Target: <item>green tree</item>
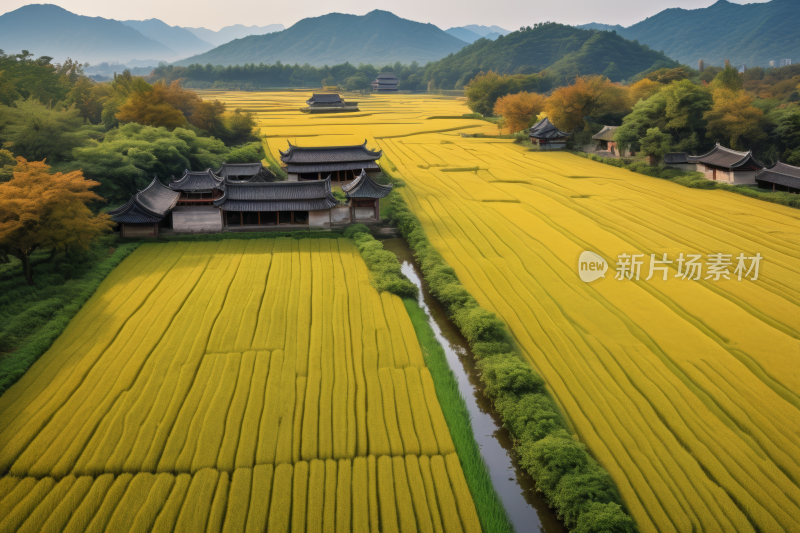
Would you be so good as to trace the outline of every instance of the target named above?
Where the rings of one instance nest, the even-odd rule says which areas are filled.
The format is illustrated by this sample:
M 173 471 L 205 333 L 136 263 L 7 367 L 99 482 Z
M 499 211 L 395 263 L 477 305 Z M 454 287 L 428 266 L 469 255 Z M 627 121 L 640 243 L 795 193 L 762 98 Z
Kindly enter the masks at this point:
M 646 134 L 640 141 L 641 149 L 646 155 L 651 156 L 659 160 L 663 158 L 664 155 L 672 151 L 672 139 L 670 135 L 666 133 L 662 133 L 659 128 L 652 128 L 647 130 Z
M 735 91 L 741 90 L 743 87 L 743 82 L 742 77 L 739 73 L 738 70 L 730 66 L 726 66 L 722 71 L 718 73 L 714 79 L 713 84 L 714 88 L 723 88 Z

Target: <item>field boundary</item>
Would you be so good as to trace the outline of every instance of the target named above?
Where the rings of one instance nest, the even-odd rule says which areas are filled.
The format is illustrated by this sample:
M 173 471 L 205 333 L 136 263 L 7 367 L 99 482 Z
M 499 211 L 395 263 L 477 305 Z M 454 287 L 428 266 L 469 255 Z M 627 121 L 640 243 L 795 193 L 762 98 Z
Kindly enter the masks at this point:
M 448 315 L 470 344 L 482 372 L 481 379 L 486 386 L 485 393 L 500 414 L 511 435 L 522 466 L 535 480 L 537 488 L 572 532 L 633 532 L 638 530 L 624 506 L 618 490 L 607 471 L 591 456 L 585 446 L 570 435 L 565 421 L 547 389 L 543 378 L 522 360 L 502 321 L 494 314 L 484 309 L 459 281 L 455 271 L 432 246 L 421 223 L 400 194 L 395 194 L 391 204 L 390 216 L 413 251 L 433 295 L 442 305 Z

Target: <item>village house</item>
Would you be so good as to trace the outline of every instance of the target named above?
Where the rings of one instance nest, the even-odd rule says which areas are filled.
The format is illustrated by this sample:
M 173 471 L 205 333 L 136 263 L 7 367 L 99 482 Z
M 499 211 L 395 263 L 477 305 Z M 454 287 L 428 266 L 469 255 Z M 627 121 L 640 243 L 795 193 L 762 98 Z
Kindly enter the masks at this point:
M 330 113 L 353 112 L 359 111 L 357 102 L 346 102 L 339 94 L 321 93 L 314 93 L 311 98 L 306 101 L 308 107 L 300 109 L 302 112 L 311 113 Z
M 124 205 L 108 212 L 112 219 L 119 225 L 121 237 L 139 238 L 144 237 L 157 237 L 159 233 L 159 228 L 170 225 L 169 218 L 181 195 L 180 191 L 174 191 L 162 184 L 156 175 L 150 183 L 144 190 L 138 192 Z
M 557 128 L 546 117 L 533 125 L 529 130 L 529 136 L 533 144 L 538 144 L 541 150 L 560 150 L 566 148 L 566 141 L 570 134 L 562 131 Z
M 357 145 L 322 147 L 303 147 L 295 146 L 289 143 L 289 149 L 281 152 L 281 160 L 285 167 L 289 181 L 316 180 L 321 180 L 330 175 L 333 182 L 341 182 L 355 179 L 364 170 L 369 173 L 377 173 L 381 171 L 376 161 L 382 156 L 382 152 L 369 150 L 366 146 L 366 141 L 361 145 Z
M 383 72 L 378 74 L 376 78 L 371 84 L 373 90 L 380 93 L 397 92 L 397 88 L 400 82 L 396 75 L 391 72 Z
M 759 188 L 770 189 L 773 191 L 781 191 L 800 194 L 800 168 L 783 163 L 779 162 L 769 169 L 764 168 L 757 173 L 755 177 L 755 181 Z
M 623 155 L 619 150 L 617 142 L 613 139 L 615 131 L 618 129 L 618 126 L 604 126 L 601 131 L 591 137 L 593 140 L 598 141 L 599 147 L 601 150 L 610 152 L 612 156 Z
M 721 181 L 732 185 L 747 184 L 756 184 L 755 178 L 758 171 L 765 167 L 753 157 L 752 151 L 744 152 L 737 151 L 726 148 L 717 143 L 715 147 L 708 153 L 700 156 L 691 156 L 685 153 L 672 153 L 664 155 L 664 163 L 669 166 L 685 170 L 702 172 L 705 178 L 714 181 Z
M 392 190 L 392 185 L 382 185 L 376 182 L 369 174 L 362 170 L 361 174 L 349 184 L 342 185 L 342 190 L 349 201 L 351 210 L 350 221 L 356 222 L 368 220 L 380 221 L 380 199 L 386 197 Z

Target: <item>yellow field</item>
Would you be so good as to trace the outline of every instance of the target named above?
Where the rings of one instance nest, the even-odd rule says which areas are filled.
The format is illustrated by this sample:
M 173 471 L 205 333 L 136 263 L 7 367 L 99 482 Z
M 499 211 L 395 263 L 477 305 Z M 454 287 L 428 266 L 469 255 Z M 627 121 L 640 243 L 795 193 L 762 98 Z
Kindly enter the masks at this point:
M 370 147 L 384 150 L 383 167 L 407 182 L 402 194 L 425 226 L 431 240 L 483 306 L 498 313 L 508 325 L 523 354 L 544 377 L 576 433 L 615 480 L 642 531 L 800 531 L 800 211 L 720 191 L 698 191 L 565 154 L 529 152 L 509 141 L 460 137 L 460 132 L 497 134 L 496 127 L 483 121 L 427 117 L 459 115 L 470 112 L 461 101 L 400 95 L 363 98 L 359 114 L 320 116 L 295 113 L 309 93 L 208 93 L 212 97 L 256 111 L 273 157 L 290 142 L 302 145 L 329 145 L 368 141 Z M 686 281 L 674 278 L 675 263 L 666 282 L 659 275 L 648 281 L 614 281 L 614 265 L 619 253 L 667 254 L 674 261 L 680 253 L 763 255 L 758 281 Z M 577 277 L 578 257 L 583 250 L 597 251 L 611 266 L 605 278 L 586 285 Z
M 47 353 L 0 400 L 0 470 L 9 474 L 0 479 L 0 531 L 148 531 L 290 531 L 408 531 L 409 519 L 424 531 L 476 531 L 481 528 L 411 323 L 400 298 L 372 289 L 367 268 L 350 240 L 279 239 L 143 245 L 114 270 Z

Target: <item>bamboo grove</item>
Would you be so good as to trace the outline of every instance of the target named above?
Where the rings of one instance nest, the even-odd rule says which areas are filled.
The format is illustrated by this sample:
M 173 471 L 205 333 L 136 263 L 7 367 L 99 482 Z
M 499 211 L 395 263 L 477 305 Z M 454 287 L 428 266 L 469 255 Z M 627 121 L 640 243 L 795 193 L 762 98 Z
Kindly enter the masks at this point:
M 113 271 L 45 355 L 0 400 L 0 416 L 6 422 L 0 435 L 0 513 L 0 531 L 49 531 L 172 531 L 480 531 L 478 517 L 412 325 L 400 298 L 371 288 L 367 269 L 351 240 L 281 238 L 142 245 Z
M 505 322 L 525 359 L 542 375 L 575 434 L 613 478 L 641 531 L 791 531 L 800 529 L 800 375 L 795 364 L 800 354 L 800 215 L 797 210 L 718 190 L 700 191 L 562 153 L 532 152 L 510 140 L 474 137 L 473 133 L 497 134 L 493 124 L 461 116 L 469 112 L 463 101 L 425 96 L 375 96 L 359 99 L 360 112 L 343 117 L 297 115 L 305 94 L 291 93 L 213 93 L 209 96 L 256 112 L 269 156 L 275 159 L 288 140 L 298 145 L 339 145 L 364 141 L 383 150 L 382 169 L 406 182 L 400 193 L 422 223 L 430 241 L 452 267 L 467 290 Z M 765 257 L 758 281 L 675 279 L 676 264 L 670 266 L 669 280 L 614 280 L 614 264 L 619 254 L 709 254 L 721 252 Z M 612 265 L 605 278 L 587 285 L 576 275 L 581 251 L 594 250 Z

